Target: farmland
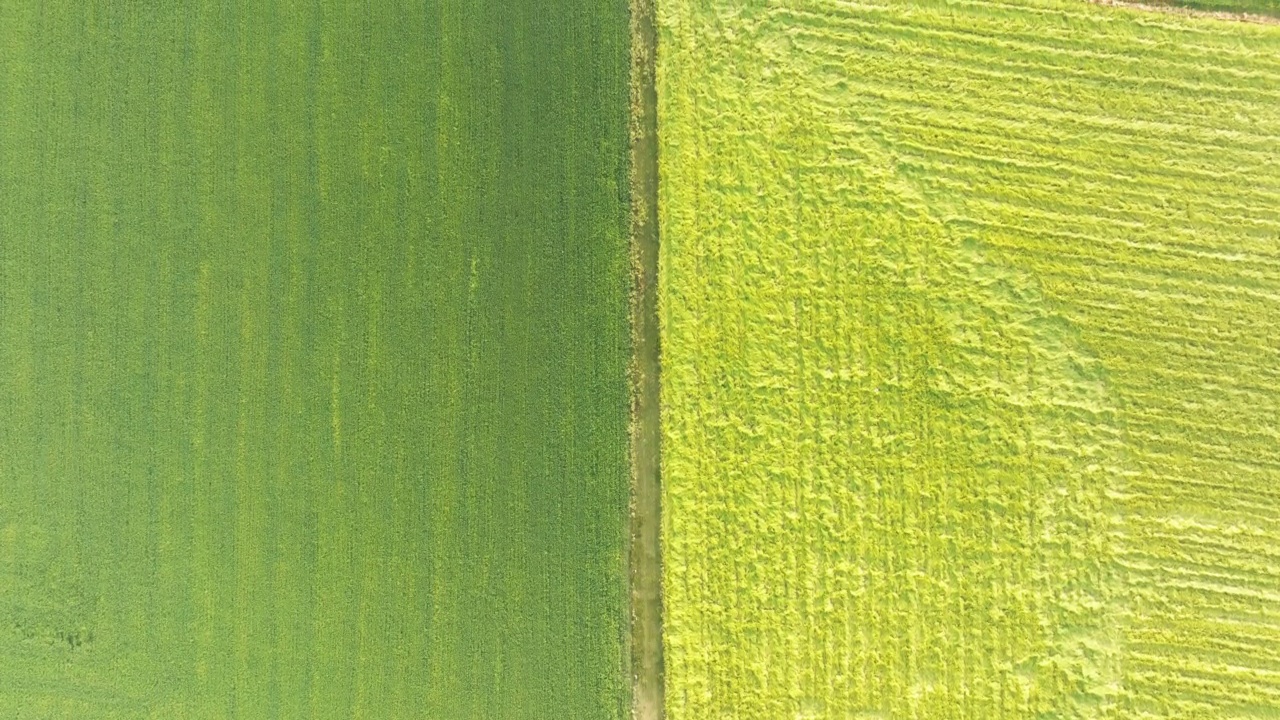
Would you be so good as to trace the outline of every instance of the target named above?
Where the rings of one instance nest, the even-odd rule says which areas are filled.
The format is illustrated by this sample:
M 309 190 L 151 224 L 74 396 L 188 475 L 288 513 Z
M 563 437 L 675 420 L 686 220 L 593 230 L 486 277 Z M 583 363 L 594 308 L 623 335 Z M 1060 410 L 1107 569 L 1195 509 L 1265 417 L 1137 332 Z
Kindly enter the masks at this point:
M 1221 13 L 1251 15 L 1259 17 L 1275 17 L 1280 16 L 1280 0 L 1165 0 L 1150 3 L 1149 8 L 1180 8 L 1211 13 Z
M 390 0 L 356 4 L 264 0 L 252 3 L 0 3 L 0 715 L 6 718 L 619 718 L 625 716 L 628 294 L 627 195 L 628 16 L 625 3 Z
M 1280 370 L 1280 27 L 1054 0 L 870 3 L 829 0 L 668 2 L 659 5 L 660 272 L 666 705 L 670 720 L 797 718 L 1244 718 L 1280 713 Z

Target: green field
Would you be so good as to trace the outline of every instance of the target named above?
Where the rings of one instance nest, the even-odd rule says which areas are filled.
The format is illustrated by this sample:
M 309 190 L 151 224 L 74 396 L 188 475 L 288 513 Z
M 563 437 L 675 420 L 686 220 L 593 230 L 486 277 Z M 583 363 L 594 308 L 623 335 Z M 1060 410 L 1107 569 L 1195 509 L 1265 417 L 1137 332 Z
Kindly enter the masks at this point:
M 659 5 L 659 97 L 666 704 L 670 720 L 878 718 L 1260 718 L 1280 716 L 1280 197 L 1280 26 L 1106 7 L 1073 0 L 867 2 L 839 0 L 667 0 Z
M 1153 7 L 1168 6 L 1217 13 L 1245 14 L 1263 16 L 1280 16 L 1280 0 L 1152 0 L 1149 4 Z
M 627 3 L 426 0 L 131 3 L 0 2 L 0 716 L 7 718 L 620 718 L 626 714 L 624 563 L 627 491 Z

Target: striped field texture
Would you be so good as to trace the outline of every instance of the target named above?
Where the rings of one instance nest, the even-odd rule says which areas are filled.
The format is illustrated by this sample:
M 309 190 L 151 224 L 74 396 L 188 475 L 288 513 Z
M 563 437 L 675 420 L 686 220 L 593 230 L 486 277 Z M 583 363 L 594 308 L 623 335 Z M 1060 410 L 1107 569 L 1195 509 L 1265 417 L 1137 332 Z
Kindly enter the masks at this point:
M 626 200 L 628 18 L 625 2 L 382 0 L 141 3 L 0 1 L 0 716 L 7 718 L 476 718 L 621 718 L 627 713 L 624 673 L 628 362 Z
M 668 716 L 673 720 L 867 718 L 1280 718 L 1280 27 L 1050 0 L 877 3 L 842 0 L 668 0 L 659 6 L 659 68 L 665 607 Z

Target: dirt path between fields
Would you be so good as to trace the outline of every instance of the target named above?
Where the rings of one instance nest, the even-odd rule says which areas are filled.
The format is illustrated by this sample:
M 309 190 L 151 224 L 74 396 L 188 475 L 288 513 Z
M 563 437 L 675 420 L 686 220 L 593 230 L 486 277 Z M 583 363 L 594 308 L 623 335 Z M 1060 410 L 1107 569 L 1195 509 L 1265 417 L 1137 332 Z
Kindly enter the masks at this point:
M 654 0 L 631 0 L 631 27 L 630 170 L 632 295 L 630 301 L 632 349 L 631 373 L 632 393 L 630 440 L 631 483 L 630 534 L 628 553 L 631 616 L 630 663 L 633 719 L 638 720 L 661 720 L 664 716 L 662 613 L 659 372 L 660 368 L 660 341 L 657 309 L 658 233 L 657 191 L 658 185 L 655 66 L 656 36 Z

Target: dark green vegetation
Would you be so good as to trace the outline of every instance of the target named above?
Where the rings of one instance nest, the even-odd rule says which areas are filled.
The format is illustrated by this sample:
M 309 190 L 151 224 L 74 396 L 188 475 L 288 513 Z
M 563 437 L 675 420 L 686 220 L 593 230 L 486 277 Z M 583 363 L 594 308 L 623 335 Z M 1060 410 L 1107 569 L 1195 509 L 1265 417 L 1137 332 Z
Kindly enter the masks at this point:
M 621 1 L 326 3 L 261 0 L 223 3 L 3 3 L 0 13 L 0 713 L 4 718 L 598 718 L 624 715 L 624 546 L 627 491 L 627 8 Z
M 1150 4 L 1154 6 L 1162 5 L 1214 12 L 1240 13 L 1280 17 L 1280 0 L 1151 0 Z

